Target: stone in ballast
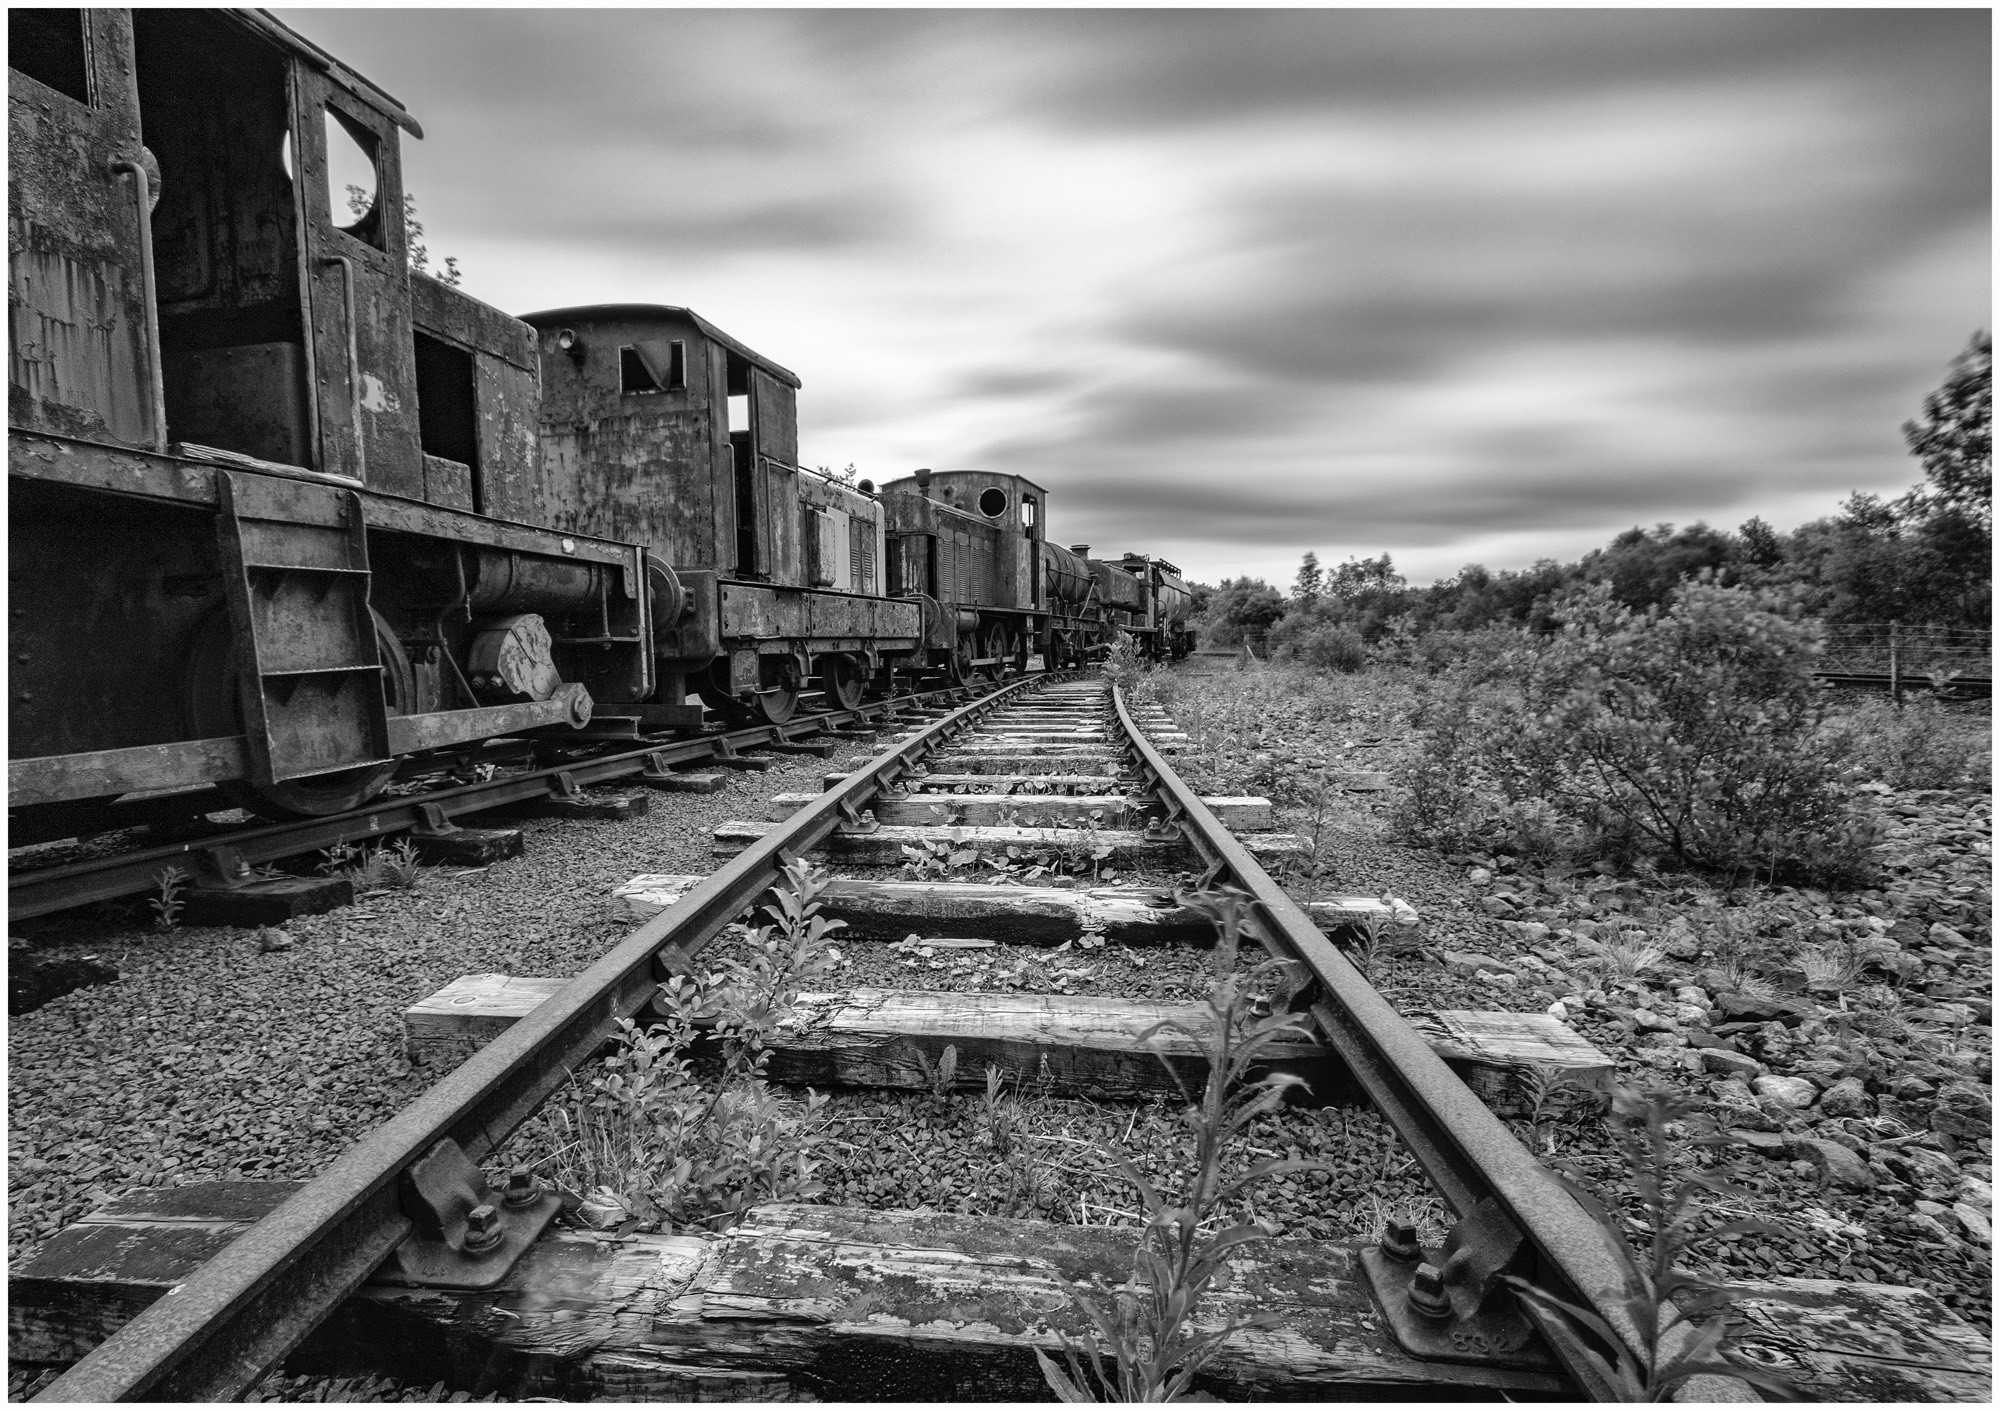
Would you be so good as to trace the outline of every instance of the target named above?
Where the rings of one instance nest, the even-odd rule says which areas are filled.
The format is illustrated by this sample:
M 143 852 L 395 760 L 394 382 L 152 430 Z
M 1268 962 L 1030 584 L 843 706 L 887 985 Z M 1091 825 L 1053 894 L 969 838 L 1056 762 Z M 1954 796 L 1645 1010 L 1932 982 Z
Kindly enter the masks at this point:
M 1812 1104 L 1817 1093 L 1815 1086 L 1807 1079 L 1772 1075 L 1766 1075 L 1755 1079 L 1751 1085 L 1760 1096 L 1770 1098 L 1791 1108 L 1804 1109 Z

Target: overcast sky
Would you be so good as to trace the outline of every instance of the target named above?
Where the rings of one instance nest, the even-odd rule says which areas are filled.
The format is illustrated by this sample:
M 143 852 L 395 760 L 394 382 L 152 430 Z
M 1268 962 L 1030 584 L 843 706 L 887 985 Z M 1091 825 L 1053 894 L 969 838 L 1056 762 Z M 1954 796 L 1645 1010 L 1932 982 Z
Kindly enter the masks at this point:
M 1974 330 L 1990 322 L 1989 14 L 1984 10 L 548 11 L 277 11 L 406 104 L 427 131 L 404 155 L 433 253 L 459 257 L 467 291 L 512 312 L 613 300 L 686 305 L 800 376 L 801 459 L 885 480 L 921 465 L 1019 472 L 1048 487 L 1051 537 L 1164 554 L 1204 581 L 1245 572 L 1288 582 L 1307 548 L 1327 562 L 1388 552 L 1411 580 L 1577 555 L 1634 523 L 1769 520 L 1782 529 L 1830 512 L 1853 488 L 1897 493 L 1921 477 L 1898 432 Z

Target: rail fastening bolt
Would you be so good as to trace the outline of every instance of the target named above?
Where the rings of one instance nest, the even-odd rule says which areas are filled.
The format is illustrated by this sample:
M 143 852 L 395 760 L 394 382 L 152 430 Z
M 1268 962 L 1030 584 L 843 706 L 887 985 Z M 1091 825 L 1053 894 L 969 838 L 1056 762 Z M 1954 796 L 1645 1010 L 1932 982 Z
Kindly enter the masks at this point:
M 1408 1263 L 1416 1261 L 1422 1253 L 1417 1237 L 1417 1230 L 1414 1224 L 1397 1221 L 1389 1221 L 1380 1242 L 1381 1253 L 1399 1262 Z
M 1432 1264 L 1426 1262 L 1417 1266 L 1407 1295 L 1411 1310 L 1424 1318 L 1437 1319 L 1449 1318 L 1452 1313 L 1451 1303 L 1445 1289 L 1441 1272 Z
M 483 1253 L 496 1247 L 502 1242 L 504 1234 L 498 1211 L 490 1204 L 483 1204 L 471 1208 L 467 1215 L 465 1239 L 465 1248 L 468 1253 Z
M 516 1165 L 510 1173 L 504 1195 L 504 1204 L 510 1208 L 521 1208 L 537 1203 L 541 1194 L 539 1182 L 529 1167 Z

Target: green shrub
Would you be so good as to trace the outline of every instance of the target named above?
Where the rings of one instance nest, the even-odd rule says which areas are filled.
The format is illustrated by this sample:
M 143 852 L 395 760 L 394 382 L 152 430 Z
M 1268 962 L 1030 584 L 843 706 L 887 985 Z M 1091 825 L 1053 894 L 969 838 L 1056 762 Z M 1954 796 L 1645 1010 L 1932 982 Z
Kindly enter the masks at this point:
M 1421 689 L 1411 725 L 1426 732 L 1424 746 L 1394 777 L 1402 788 L 1394 823 L 1405 836 L 1448 850 L 1466 845 L 1477 837 L 1489 809 L 1475 781 L 1480 773 L 1479 753 L 1485 746 L 1484 722 L 1491 712 L 1483 708 L 1482 693 L 1467 671 L 1454 671 Z
M 1927 692 L 1909 696 L 1901 706 L 1879 697 L 1843 702 L 1826 726 L 1834 750 L 1862 775 L 1897 789 L 1951 788 L 1986 780 L 1991 770 L 1990 719 L 1958 716 Z
M 840 924 L 820 916 L 826 874 L 794 860 L 765 910 L 773 922 L 745 933 L 742 958 L 727 959 L 696 979 L 677 975 L 659 986 L 663 1020 L 643 1026 L 621 1019 L 619 1046 L 548 1119 L 559 1178 L 582 1190 L 607 1192 L 643 1222 L 670 1228 L 727 1228 L 758 1200 L 808 1199 L 822 1188 L 815 1178 L 818 1117 L 827 1099 L 810 1091 L 803 1101 L 775 1094 L 763 1079 L 772 1040 L 803 990 L 826 978 L 837 958 L 825 939 Z M 692 1052 L 699 1037 L 719 1050 L 720 1072 L 712 1077 L 698 1076 Z
M 1406 827 L 1437 842 L 1477 825 L 1482 791 L 1513 805 L 1539 799 L 1599 854 L 1625 861 L 1661 854 L 1682 865 L 1734 873 L 1784 867 L 1836 880 L 1864 872 L 1877 830 L 1851 813 L 1841 789 L 1845 763 L 1821 724 L 1827 695 L 1811 675 L 1819 650 L 1819 629 L 1798 619 L 1778 593 L 1690 581 L 1662 608 L 1636 611 L 1618 603 L 1604 584 L 1581 589 L 1555 604 L 1561 627 L 1552 637 L 1523 637 L 1502 660 L 1495 689 L 1480 695 L 1462 682 L 1442 696 L 1423 755 L 1409 772 Z

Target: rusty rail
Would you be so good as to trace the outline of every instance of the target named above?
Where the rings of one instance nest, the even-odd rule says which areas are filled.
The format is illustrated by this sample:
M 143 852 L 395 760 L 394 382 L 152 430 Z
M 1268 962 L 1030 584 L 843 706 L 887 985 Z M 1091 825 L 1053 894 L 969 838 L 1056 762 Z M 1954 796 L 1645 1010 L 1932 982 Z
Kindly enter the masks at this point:
M 852 818 L 878 791 L 983 716 L 1030 687 L 1063 677 L 1047 674 L 1008 683 L 879 755 L 704 881 L 363 1140 L 167 1296 L 147 1308 L 33 1399 L 39 1402 L 212 1401 L 238 1397 L 271 1369 L 380 1265 L 409 1233 L 412 1224 L 399 1207 L 399 1178 L 440 1140 L 453 1139 L 475 1163 L 493 1151 L 655 991 L 655 958 L 668 944 L 695 954 L 773 885 L 786 857 L 809 850 Z
M 1605 1231 L 1384 999 L 1189 788 L 1139 730 L 1120 690 L 1114 687 L 1114 704 L 1135 768 L 1207 864 L 1206 885 L 1232 883 L 1251 897 L 1249 929 L 1271 954 L 1303 964 L 1317 983 L 1317 999 L 1308 1006 L 1310 1018 L 1461 1220 L 1470 1222 L 1484 1202 L 1495 1201 L 1533 1249 L 1532 1278 L 1551 1292 L 1595 1311 L 1636 1353 L 1640 1336 L 1625 1308 L 1623 1272 Z M 1619 1399 L 1585 1337 L 1574 1326 L 1524 1309 L 1579 1390 L 1593 1401 Z M 1756 1400 L 1747 1385 L 1716 1378 L 1705 1399 Z

